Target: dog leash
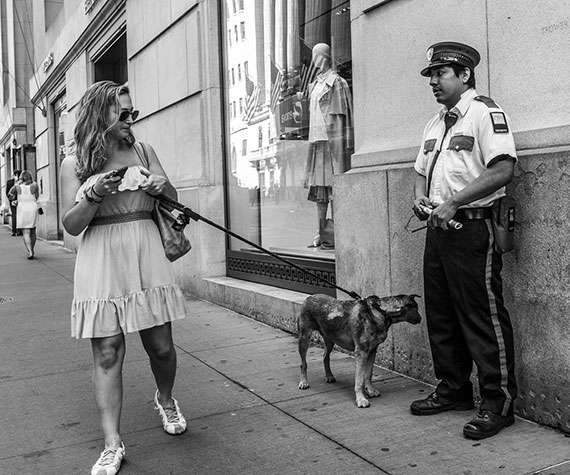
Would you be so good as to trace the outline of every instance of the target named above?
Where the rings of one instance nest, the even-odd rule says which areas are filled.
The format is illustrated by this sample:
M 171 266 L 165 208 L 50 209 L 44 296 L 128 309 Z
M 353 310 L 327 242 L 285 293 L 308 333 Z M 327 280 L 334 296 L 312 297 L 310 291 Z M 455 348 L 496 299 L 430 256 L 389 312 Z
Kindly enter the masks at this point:
M 168 207 L 175 209 L 196 222 L 200 220 L 211 226 L 224 232 L 235 238 L 240 240 L 253 247 L 301 271 L 331 287 L 335 288 L 347 294 L 356 300 L 360 300 L 363 298 L 354 291 L 350 291 L 328 281 L 322 277 L 292 262 L 273 252 L 268 250 L 257 244 L 214 222 L 202 216 L 186 206 L 171 198 L 163 194 L 151 196 L 161 202 Z

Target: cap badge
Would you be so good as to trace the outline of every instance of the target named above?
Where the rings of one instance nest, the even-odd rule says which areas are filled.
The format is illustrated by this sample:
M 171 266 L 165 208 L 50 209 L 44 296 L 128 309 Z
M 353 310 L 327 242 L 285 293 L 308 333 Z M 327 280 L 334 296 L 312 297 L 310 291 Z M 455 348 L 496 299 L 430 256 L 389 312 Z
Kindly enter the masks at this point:
M 430 62 L 433 56 L 434 51 L 433 47 L 430 47 L 427 51 L 427 60 Z

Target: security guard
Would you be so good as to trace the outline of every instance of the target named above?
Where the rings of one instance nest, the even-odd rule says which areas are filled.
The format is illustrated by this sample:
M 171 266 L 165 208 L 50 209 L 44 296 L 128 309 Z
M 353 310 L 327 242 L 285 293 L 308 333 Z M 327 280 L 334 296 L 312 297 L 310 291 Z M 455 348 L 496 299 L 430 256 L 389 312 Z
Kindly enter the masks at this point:
M 442 42 L 431 46 L 427 53 L 429 64 L 420 73 L 428 79 L 436 101 L 444 107 L 425 126 L 422 145 L 415 163 L 416 174 L 414 211 L 419 218 L 428 221 L 424 258 L 424 285 L 427 322 L 435 374 L 440 381 L 434 393 L 411 404 L 411 412 L 416 415 L 430 415 L 449 410 L 468 410 L 474 408 L 472 384 L 470 378 L 473 362 L 477 365 L 481 400 L 478 414 L 462 428 L 466 438 L 481 439 L 492 436 L 514 423 L 513 402 L 517 394 L 514 366 L 513 332 L 509 315 L 503 303 L 501 274 L 502 258 L 495 248 L 491 217 L 493 204 L 505 194 L 505 187 L 512 179 L 516 155 L 510 120 L 492 99 L 476 94 L 474 69 L 480 61 L 480 54 L 473 47 L 453 42 Z M 463 224 L 462 229 L 453 229 L 448 225 L 452 219 Z

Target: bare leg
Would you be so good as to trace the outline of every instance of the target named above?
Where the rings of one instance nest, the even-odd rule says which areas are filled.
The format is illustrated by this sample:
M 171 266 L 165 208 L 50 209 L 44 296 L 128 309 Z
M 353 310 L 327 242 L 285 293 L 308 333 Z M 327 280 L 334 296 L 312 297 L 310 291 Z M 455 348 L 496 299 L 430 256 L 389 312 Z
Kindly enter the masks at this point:
M 31 253 L 32 257 L 34 255 L 34 251 L 37 238 L 36 233 L 36 228 L 31 228 L 30 231 L 30 245 Z
M 26 229 L 22 229 L 23 237 L 24 244 L 27 252 L 28 252 L 28 257 L 30 257 L 33 255 L 33 251 L 31 235 L 31 229 L 25 228 Z
M 91 339 L 94 360 L 93 375 L 94 394 L 105 439 L 105 449 L 117 449 L 121 443 L 120 430 L 120 420 L 122 408 L 123 385 L 122 380 L 122 369 L 125 351 L 125 337 L 121 334 L 112 337 Z
M 176 374 L 177 362 L 177 357 L 176 352 L 172 338 L 170 322 L 165 324 L 147 329 L 140 332 L 140 336 L 144 347 L 150 359 L 150 364 L 156 383 L 159 394 L 159 403 L 166 408 L 174 405 L 172 398 L 172 390 Z

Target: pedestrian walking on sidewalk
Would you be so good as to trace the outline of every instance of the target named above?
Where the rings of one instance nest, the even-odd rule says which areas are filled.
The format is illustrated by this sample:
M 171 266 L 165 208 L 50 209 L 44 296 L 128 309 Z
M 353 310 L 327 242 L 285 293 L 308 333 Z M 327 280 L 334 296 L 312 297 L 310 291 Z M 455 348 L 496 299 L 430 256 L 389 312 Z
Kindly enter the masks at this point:
M 9 192 L 17 203 L 16 210 L 16 220 L 18 229 L 21 230 L 25 247 L 28 254 L 27 258 L 30 260 L 34 258 L 34 252 L 36 241 L 36 228 L 38 225 L 39 217 L 37 200 L 39 195 L 38 185 L 33 181 L 31 173 L 25 169 L 21 173 L 19 182 Z
M 470 46 L 453 42 L 437 43 L 428 49 L 428 66 L 420 72 L 428 79 L 435 98 L 443 107 L 428 123 L 424 131 L 423 142 L 415 163 L 416 174 L 414 211 L 419 218 L 428 220 L 424 257 L 424 287 L 427 322 L 435 374 L 440 381 L 434 393 L 411 404 L 411 413 L 418 415 L 430 415 L 449 410 L 468 410 L 473 408 L 473 390 L 470 378 L 474 361 L 477 366 L 481 401 L 477 415 L 463 427 L 465 437 L 480 439 L 492 436 L 514 423 L 513 402 L 517 395 L 514 354 L 513 333 L 509 314 L 503 303 L 501 272 L 502 258 L 496 247 L 492 221 L 492 207 L 505 196 L 505 187 L 512 179 L 516 156 L 510 121 L 502 109 L 490 98 L 478 95 L 476 91 L 474 69 L 480 61 L 480 54 Z M 462 223 L 462 229 L 450 229 L 449 222 L 453 219 Z
M 6 195 L 8 199 L 10 210 L 11 222 L 11 226 L 12 236 L 20 235 L 23 233 L 17 229 L 17 204 L 16 197 L 13 192 L 14 190 L 14 186 L 18 183 L 20 178 L 21 170 L 15 168 L 12 178 L 8 179 L 6 183 Z
M 71 318 L 71 333 L 74 338 L 90 338 L 94 362 L 93 373 L 94 392 L 105 440 L 105 448 L 90 473 L 109 475 L 117 473 L 126 452 L 120 433 L 120 420 L 123 395 L 122 372 L 125 349 L 125 334 L 138 331 L 158 388 L 153 399 L 165 432 L 174 435 L 186 431 L 186 422 L 172 393 L 176 373 L 177 359 L 171 331 L 171 322 L 184 317 L 186 313 L 185 302 L 180 289 L 176 284 L 172 267 L 164 253 L 158 229 L 151 217 L 154 201 L 150 195 L 166 194 L 176 200 L 177 192 L 168 179 L 152 147 L 146 144 L 149 160 L 148 167 L 143 167 L 135 148 L 135 142 L 131 127 L 138 114 L 134 109 L 128 88 L 108 81 L 92 84 L 80 101 L 74 134 L 75 152 L 62 162 L 61 177 L 63 196 L 63 226 L 72 235 L 83 233 L 76 260 Z M 128 166 L 123 177 L 115 171 Z

